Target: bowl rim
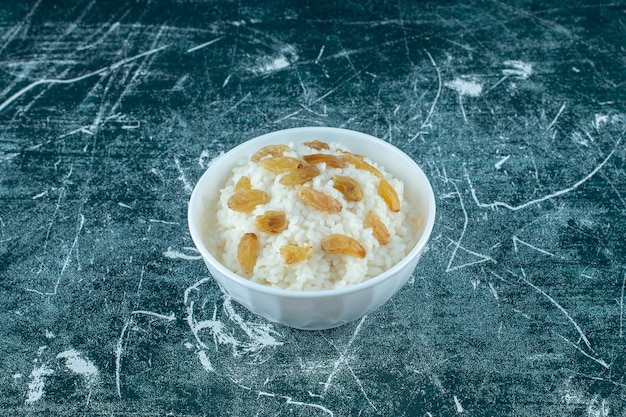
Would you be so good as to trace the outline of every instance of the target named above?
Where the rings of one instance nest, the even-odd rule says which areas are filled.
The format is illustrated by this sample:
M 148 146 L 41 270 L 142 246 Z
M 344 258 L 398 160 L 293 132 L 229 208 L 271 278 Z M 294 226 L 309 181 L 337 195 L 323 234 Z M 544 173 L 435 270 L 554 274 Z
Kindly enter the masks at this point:
M 220 273 L 229 279 L 252 290 L 270 295 L 296 299 L 303 298 L 320 298 L 340 296 L 357 292 L 367 289 L 387 280 L 409 264 L 422 253 L 431 236 L 436 215 L 436 205 L 434 193 L 430 181 L 418 164 L 404 152 L 388 142 L 363 132 L 342 128 L 319 126 L 306 126 L 302 127 L 290 128 L 273 131 L 248 139 L 224 153 L 212 159 L 202 176 L 197 180 L 188 203 L 188 227 L 193 241 L 206 263 L 208 263 Z M 215 258 L 204 244 L 194 217 L 193 209 L 197 204 L 201 204 L 202 195 L 200 189 L 217 165 L 227 160 L 229 156 L 235 153 L 242 148 L 249 146 L 252 141 L 256 142 L 278 134 L 286 134 L 291 132 L 296 133 L 302 132 L 313 133 L 317 132 L 332 133 L 341 133 L 359 136 L 375 143 L 409 162 L 418 174 L 422 176 L 425 181 L 428 204 L 428 213 L 422 234 L 410 252 L 388 270 L 363 282 L 337 289 L 321 290 L 290 290 L 267 286 L 252 281 L 233 272 Z M 238 161 L 233 161 L 233 165 Z

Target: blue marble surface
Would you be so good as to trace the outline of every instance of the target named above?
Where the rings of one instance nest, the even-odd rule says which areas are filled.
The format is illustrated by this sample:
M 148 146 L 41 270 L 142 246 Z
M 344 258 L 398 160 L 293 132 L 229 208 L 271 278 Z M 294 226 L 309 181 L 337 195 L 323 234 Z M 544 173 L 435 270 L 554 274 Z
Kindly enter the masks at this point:
M 0 415 L 118 416 L 270 416 L 450 416 L 617 416 L 626 414 L 624 300 L 626 277 L 626 100 L 626 3 L 585 1 L 347 2 L 86 1 L 60 2 L 43 0 L 0 4 L 0 321 Z M 410 154 L 432 180 L 439 211 L 430 243 L 410 282 L 387 304 L 361 320 L 326 332 L 306 332 L 268 323 L 234 303 L 211 279 L 186 229 L 186 207 L 192 188 L 213 157 L 250 138 L 275 130 L 306 125 L 345 127 L 380 137 Z

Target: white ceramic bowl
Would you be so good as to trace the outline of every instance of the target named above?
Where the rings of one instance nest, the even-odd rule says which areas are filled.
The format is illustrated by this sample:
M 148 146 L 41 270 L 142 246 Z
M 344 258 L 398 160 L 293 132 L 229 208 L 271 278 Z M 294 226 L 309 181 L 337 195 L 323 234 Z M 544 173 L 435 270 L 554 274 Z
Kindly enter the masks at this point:
M 425 174 L 409 156 L 390 144 L 369 135 L 349 130 L 324 127 L 305 127 L 272 132 L 247 141 L 213 160 L 193 190 L 188 209 L 188 223 L 193 241 L 200 252 L 212 276 L 232 298 L 254 313 L 263 316 L 270 321 L 305 330 L 317 330 L 333 328 L 360 318 L 378 308 L 391 298 L 410 278 L 430 236 L 434 223 L 436 206 L 432 188 Z M 335 290 L 315 291 L 291 291 L 260 285 L 238 275 L 219 263 L 206 247 L 205 238 L 211 231 L 206 229 L 205 215 L 215 203 L 220 190 L 239 160 L 249 157 L 261 147 L 271 144 L 296 144 L 317 139 L 322 141 L 340 143 L 355 153 L 367 156 L 405 183 L 405 195 L 422 215 L 420 235 L 416 245 L 407 256 L 389 270 L 362 283 Z

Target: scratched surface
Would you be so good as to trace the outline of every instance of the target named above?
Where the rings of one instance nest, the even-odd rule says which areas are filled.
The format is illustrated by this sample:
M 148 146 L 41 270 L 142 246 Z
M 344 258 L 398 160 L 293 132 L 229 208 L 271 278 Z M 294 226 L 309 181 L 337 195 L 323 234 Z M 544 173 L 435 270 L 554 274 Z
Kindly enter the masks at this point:
M 0 5 L 0 415 L 260 415 L 336 416 L 359 415 L 611 416 L 626 414 L 624 299 L 626 276 L 626 101 L 626 2 L 469 1 L 465 2 L 266 2 L 62 2 L 42 1 Z M 389 303 L 360 321 L 326 332 L 301 332 L 266 322 L 238 306 L 211 281 L 186 229 L 186 209 L 190 191 L 213 157 L 248 139 L 273 130 L 309 124 L 351 128 L 383 138 L 413 156 L 433 182 L 439 213 L 429 246 L 409 283 Z

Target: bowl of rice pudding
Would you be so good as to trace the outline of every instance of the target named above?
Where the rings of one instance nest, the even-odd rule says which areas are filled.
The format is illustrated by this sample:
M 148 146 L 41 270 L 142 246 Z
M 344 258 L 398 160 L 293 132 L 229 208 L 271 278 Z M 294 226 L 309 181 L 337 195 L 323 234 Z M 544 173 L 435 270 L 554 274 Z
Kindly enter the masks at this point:
M 317 330 L 333 328 L 358 319 L 380 307 L 394 295 L 411 277 L 433 229 L 436 208 L 434 194 L 429 180 L 413 159 L 391 144 L 366 134 L 344 129 L 324 127 L 303 127 L 272 132 L 247 141 L 213 160 L 194 188 L 188 207 L 188 223 L 192 238 L 214 279 L 236 301 L 251 311 L 273 322 L 300 329 Z

